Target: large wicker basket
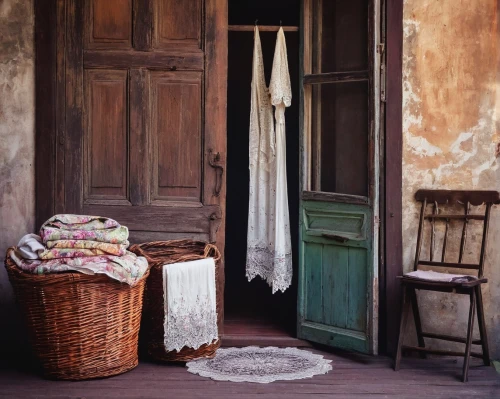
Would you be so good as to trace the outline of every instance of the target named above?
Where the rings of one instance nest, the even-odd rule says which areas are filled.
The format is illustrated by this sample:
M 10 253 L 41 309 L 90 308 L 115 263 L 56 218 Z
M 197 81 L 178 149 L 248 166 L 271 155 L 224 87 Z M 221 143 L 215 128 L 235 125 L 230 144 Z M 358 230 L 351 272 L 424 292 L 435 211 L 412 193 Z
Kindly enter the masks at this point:
M 164 345 L 164 301 L 162 267 L 166 264 L 196 260 L 213 257 L 216 263 L 216 282 L 218 279 L 221 256 L 216 246 L 201 241 L 185 240 L 171 240 L 132 245 L 129 250 L 137 255 L 146 257 L 150 266 L 150 276 L 147 282 L 145 297 L 143 324 L 143 329 L 146 335 L 146 344 L 149 355 L 154 359 L 162 361 L 185 362 L 200 358 L 212 358 L 221 344 L 220 339 L 214 341 L 210 344 L 206 344 L 197 349 L 185 347 L 178 351 L 166 351 Z M 222 314 L 220 289 L 216 291 L 216 302 L 219 326 Z
M 24 317 L 34 352 L 41 364 L 44 374 L 48 378 L 75 380 L 106 377 L 126 372 L 138 365 L 138 339 L 141 317 L 144 287 L 148 273 L 133 287 L 113 280 L 104 275 L 88 275 L 70 272 L 41 275 L 28 274 L 22 271 L 7 257 L 5 263 L 8 275 Z

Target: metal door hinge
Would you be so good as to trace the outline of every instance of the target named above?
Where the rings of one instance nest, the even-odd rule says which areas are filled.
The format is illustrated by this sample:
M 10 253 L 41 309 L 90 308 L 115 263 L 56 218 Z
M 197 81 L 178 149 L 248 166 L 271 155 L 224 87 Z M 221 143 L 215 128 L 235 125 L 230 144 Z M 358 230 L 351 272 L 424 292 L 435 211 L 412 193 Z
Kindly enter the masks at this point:
M 385 63 L 381 63 L 380 70 L 380 99 L 382 102 L 386 102 L 386 67 Z
M 386 73 L 385 52 L 385 43 L 380 43 L 377 47 L 377 51 L 380 55 L 380 99 L 382 102 L 386 102 Z

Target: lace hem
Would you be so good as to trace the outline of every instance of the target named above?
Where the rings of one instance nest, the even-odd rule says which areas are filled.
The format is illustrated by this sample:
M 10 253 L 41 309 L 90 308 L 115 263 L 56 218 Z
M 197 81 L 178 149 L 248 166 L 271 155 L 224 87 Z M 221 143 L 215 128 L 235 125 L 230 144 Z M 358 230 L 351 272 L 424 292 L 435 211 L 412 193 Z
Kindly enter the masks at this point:
M 269 347 L 263 348 L 251 347 L 237 348 L 219 349 L 214 359 L 203 359 L 192 361 L 187 363 L 188 372 L 219 381 L 265 383 L 281 380 L 287 381 L 310 378 L 316 375 L 325 374 L 332 370 L 331 360 L 326 360 L 323 356 L 295 348 L 283 348 Z
M 211 343 L 213 340 L 218 339 L 217 318 L 217 313 L 213 304 L 208 296 L 201 297 L 197 296 L 195 304 L 191 302 L 188 304 L 183 300 L 174 302 L 168 309 L 165 319 L 164 329 L 165 333 L 164 340 L 165 350 L 170 351 L 174 350 L 179 351 L 184 347 L 197 349 L 204 344 Z
M 292 266 L 292 256 L 291 252 L 287 253 L 278 253 L 262 246 L 256 246 L 247 248 L 246 276 L 249 282 L 258 276 L 265 280 L 272 289 L 273 294 L 279 291 L 283 292 L 291 285 L 293 269 Z

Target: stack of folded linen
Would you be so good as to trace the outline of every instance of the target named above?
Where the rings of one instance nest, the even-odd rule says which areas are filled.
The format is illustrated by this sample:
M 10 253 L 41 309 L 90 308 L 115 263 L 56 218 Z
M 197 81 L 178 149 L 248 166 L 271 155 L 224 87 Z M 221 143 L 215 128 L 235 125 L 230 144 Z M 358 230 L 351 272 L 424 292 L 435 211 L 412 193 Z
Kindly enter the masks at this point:
M 87 274 L 102 273 L 114 279 L 132 286 L 143 276 L 149 266 L 145 257 L 138 257 L 127 250 L 129 244 L 128 239 L 129 234 L 127 226 L 122 226 L 116 221 L 105 217 L 64 214 L 54 216 L 43 224 L 40 231 L 40 237 L 32 234 L 23 237 L 19 243 L 17 250 L 10 252 L 10 256 L 19 268 L 26 272 L 37 274 L 53 273 L 67 271 L 76 271 Z

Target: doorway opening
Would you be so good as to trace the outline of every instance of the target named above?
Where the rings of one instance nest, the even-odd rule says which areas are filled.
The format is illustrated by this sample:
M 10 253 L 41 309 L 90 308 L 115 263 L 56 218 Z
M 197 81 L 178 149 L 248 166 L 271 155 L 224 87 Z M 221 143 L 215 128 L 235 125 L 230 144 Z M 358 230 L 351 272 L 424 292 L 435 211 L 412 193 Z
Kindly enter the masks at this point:
M 224 345 L 243 344 L 275 344 L 293 345 L 296 336 L 298 244 L 299 172 L 299 107 L 300 103 L 299 70 L 299 54 L 300 32 L 285 32 L 292 89 L 292 106 L 286 109 L 287 177 L 294 277 L 291 286 L 286 291 L 273 294 L 267 283 L 258 277 L 249 282 L 245 276 L 249 189 L 249 129 L 254 31 L 230 31 L 228 36 L 227 157 L 227 182 L 225 268 L 225 306 Z M 248 2 L 229 0 L 229 25 L 254 25 L 257 19 L 259 26 L 273 25 L 294 26 L 298 27 L 300 23 L 300 0 L 259 0 Z M 269 85 L 277 32 L 265 32 L 261 30 L 260 34 L 264 59 L 266 81 Z

